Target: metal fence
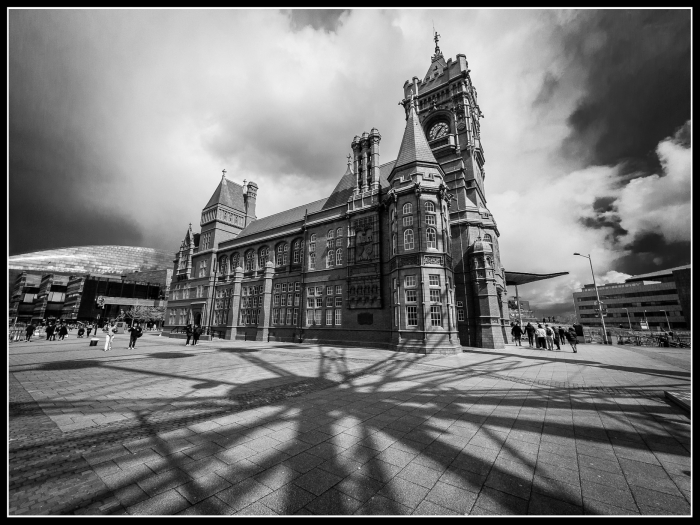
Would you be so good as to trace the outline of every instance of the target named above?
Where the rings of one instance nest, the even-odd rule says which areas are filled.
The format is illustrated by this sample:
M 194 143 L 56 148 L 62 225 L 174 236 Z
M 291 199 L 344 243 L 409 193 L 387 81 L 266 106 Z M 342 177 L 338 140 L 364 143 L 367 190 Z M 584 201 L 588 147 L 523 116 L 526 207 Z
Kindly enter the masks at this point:
M 607 340 L 608 344 L 613 344 L 654 347 L 672 347 L 689 348 L 691 341 L 691 331 L 675 331 L 671 334 L 667 332 L 644 330 L 631 330 L 614 328 L 606 330 Z M 603 331 L 599 328 L 584 328 L 584 340 L 586 343 L 603 344 Z

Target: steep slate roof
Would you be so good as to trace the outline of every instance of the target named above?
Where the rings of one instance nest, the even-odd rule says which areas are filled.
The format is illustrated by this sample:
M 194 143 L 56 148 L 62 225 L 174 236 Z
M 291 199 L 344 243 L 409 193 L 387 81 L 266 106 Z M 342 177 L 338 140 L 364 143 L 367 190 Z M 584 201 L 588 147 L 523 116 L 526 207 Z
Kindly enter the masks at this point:
M 247 237 L 268 230 L 302 221 L 306 213 L 310 215 L 317 212 L 346 204 L 349 197 L 355 185 L 355 175 L 349 168 L 334 189 L 329 197 L 306 204 L 269 216 L 257 219 L 241 231 L 236 240 Z M 387 179 L 396 161 L 391 161 L 379 166 L 380 174 L 380 188 L 384 189 L 390 186 Z
M 222 178 L 221 182 L 208 202 L 204 209 L 208 208 L 217 204 L 222 204 L 234 209 L 241 211 L 245 211 L 245 207 L 243 197 L 243 186 L 236 183 L 225 178 Z
M 331 193 L 322 209 L 329 209 L 341 205 L 345 205 L 351 195 L 356 184 L 356 174 L 348 167 L 345 173 Z M 387 179 L 395 162 L 391 161 L 379 166 L 380 174 L 380 188 L 386 188 L 390 186 Z
M 307 210 L 309 214 L 317 212 L 322 210 L 325 202 L 329 199 L 325 198 L 269 216 L 255 220 L 240 232 L 236 239 L 240 239 L 260 232 L 281 226 L 294 223 L 303 219 Z
M 415 161 L 419 161 L 437 164 L 437 162 L 428 143 L 415 111 L 413 104 L 411 106 L 404 134 L 398 156 L 395 164 L 396 168 Z

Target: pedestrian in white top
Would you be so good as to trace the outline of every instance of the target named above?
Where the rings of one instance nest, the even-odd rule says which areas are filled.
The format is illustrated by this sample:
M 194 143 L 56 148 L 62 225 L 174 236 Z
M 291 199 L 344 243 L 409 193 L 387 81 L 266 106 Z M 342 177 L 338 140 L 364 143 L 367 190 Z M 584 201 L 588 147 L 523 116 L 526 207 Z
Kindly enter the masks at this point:
M 112 343 L 115 336 L 115 330 L 116 330 L 114 322 L 106 324 L 104 330 L 106 333 L 106 338 L 104 352 L 108 351 L 112 349 Z

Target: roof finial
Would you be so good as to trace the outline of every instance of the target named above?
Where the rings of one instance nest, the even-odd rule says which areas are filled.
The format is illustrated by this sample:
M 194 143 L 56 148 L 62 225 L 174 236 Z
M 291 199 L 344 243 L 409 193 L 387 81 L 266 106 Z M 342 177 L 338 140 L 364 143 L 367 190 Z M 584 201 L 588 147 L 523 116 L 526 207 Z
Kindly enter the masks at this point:
M 226 175 L 226 169 L 223 169 L 222 172 L 222 180 L 225 179 Z
M 441 35 L 440 35 L 435 31 L 433 26 L 434 35 L 435 47 L 435 53 L 432 58 L 433 61 L 437 60 L 440 58 L 442 58 L 442 54 L 439 47 L 438 42 Z

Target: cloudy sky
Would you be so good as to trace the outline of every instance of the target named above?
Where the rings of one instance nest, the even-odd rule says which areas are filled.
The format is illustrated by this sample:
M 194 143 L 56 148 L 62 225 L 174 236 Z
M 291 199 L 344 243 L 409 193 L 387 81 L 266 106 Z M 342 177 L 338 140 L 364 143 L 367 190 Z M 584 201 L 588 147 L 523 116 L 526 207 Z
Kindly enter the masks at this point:
M 284 11 L 272 10 L 10 10 L 9 15 L 9 147 L 8 180 L 9 254 L 74 245 L 115 244 L 143 246 L 176 251 L 190 221 L 198 226 L 200 212 L 215 189 L 225 168 L 230 179 L 258 182 L 258 217 L 326 197 L 344 172 L 352 138 L 376 126 L 382 134 L 381 161 L 395 159 L 406 121 L 399 105 L 404 81 L 426 74 L 433 51 L 432 24 L 442 36 L 440 46 L 446 58 L 466 54 L 485 118 L 482 122 L 488 206 L 498 222 L 503 263 L 507 270 L 529 272 L 570 271 L 570 275 L 520 289 L 542 313 L 571 310 L 571 291 L 591 281 L 589 263 L 572 252 L 591 253 L 599 283 L 621 281 L 627 276 L 690 263 L 691 230 L 690 169 L 690 11 L 420 10 Z

